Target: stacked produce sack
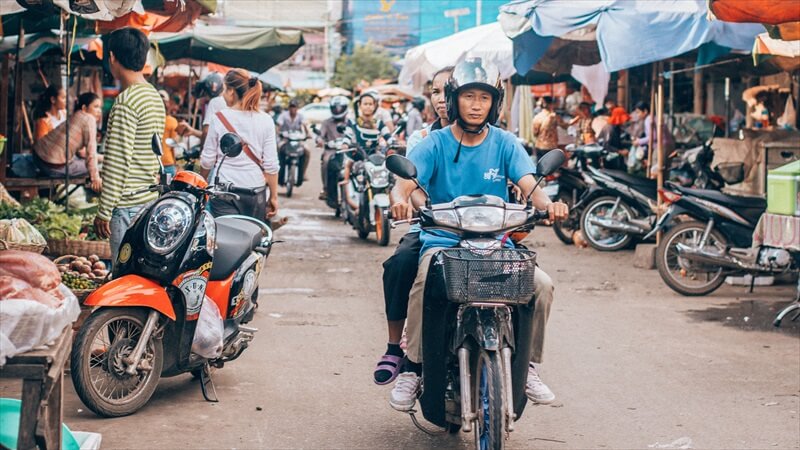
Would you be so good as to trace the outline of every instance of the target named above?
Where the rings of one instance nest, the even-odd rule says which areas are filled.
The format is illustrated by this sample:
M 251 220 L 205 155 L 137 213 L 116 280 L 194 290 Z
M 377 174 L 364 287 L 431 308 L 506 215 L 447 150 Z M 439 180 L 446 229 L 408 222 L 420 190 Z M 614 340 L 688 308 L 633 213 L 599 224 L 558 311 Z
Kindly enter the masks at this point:
M 67 287 L 62 284 L 62 274 L 54 263 L 44 256 L 31 252 L 12 250 L 0 251 L 0 365 L 4 364 L 6 358 L 29 350 L 57 338 L 65 328 L 78 318 L 80 309 L 77 299 Z

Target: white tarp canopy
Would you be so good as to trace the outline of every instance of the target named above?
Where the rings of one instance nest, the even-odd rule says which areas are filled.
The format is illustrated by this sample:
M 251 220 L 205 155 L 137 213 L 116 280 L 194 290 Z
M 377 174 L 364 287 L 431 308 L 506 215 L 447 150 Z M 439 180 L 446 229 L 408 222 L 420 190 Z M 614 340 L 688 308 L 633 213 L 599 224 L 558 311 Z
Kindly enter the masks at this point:
M 512 40 L 506 35 L 500 23 L 496 22 L 466 30 L 447 37 L 412 48 L 407 51 L 401 71 L 398 78 L 398 84 L 411 89 L 416 93 L 420 92 L 436 71 L 448 66 L 454 65 L 468 57 L 479 57 L 496 65 L 502 78 L 506 79 L 517 73 L 514 67 L 513 46 Z M 601 64 L 587 66 L 573 65 L 569 73 L 577 80 L 586 86 L 593 98 L 601 104 L 607 94 L 610 77 Z M 587 40 L 586 34 L 573 33 L 564 36 L 564 39 L 575 40 Z M 588 33 L 590 38 L 594 37 L 594 33 Z
M 499 23 L 493 23 L 472 28 L 410 49 L 405 54 L 405 60 L 398 79 L 398 84 L 411 87 L 418 93 L 431 78 L 435 72 L 444 67 L 454 65 L 467 57 L 480 57 L 495 64 L 499 68 L 502 78 L 508 78 L 516 72 L 513 65 L 513 49 L 512 42 L 505 34 Z

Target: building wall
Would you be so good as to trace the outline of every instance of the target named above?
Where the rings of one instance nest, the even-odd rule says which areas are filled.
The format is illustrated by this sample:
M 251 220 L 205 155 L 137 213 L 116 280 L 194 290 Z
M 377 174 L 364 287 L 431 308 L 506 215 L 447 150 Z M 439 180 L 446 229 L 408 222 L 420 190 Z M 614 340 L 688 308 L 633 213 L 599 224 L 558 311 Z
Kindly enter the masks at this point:
M 344 0 L 340 28 L 344 41 L 344 51 L 351 54 L 355 45 L 361 45 L 370 41 L 387 49 L 390 53 L 401 56 L 412 47 L 453 34 L 455 30 L 455 20 L 445 16 L 445 11 L 464 8 L 469 9 L 469 13 L 458 18 L 458 29 L 461 31 L 478 25 L 477 6 L 481 5 L 480 24 L 495 22 L 501 5 L 505 4 L 508 0 Z

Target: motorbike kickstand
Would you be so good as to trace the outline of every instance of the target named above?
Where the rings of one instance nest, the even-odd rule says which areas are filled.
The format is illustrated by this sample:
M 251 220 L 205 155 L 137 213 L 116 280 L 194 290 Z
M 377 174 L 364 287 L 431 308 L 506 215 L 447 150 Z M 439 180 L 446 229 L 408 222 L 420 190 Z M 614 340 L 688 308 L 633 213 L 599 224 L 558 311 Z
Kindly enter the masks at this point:
M 421 424 L 415 415 L 416 411 L 412 409 L 407 412 L 411 418 L 413 423 L 418 429 L 431 436 L 437 436 L 447 434 L 447 429 L 433 430 L 429 429 L 425 426 Z
M 200 374 L 200 380 L 201 388 L 204 399 L 208 402 L 212 402 L 214 403 L 219 402 L 216 391 L 213 381 L 211 377 L 210 366 L 208 362 L 206 362 L 203 367 Z

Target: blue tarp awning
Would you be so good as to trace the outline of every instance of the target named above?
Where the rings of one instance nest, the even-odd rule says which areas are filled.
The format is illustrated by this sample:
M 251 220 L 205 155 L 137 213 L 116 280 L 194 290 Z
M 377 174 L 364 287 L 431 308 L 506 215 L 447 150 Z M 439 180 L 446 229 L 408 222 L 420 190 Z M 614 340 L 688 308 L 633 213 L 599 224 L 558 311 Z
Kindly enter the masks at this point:
M 707 0 L 518 0 L 502 6 L 499 19 L 507 35 L 513 40 L 515 69 L 520 73 L 526 73 L 543 57 L 555 39 L 571 40 L 571 36 L 582 31 L 594 32 L 600 58 L 608 73 L 674 57 L 696 49 L 709 42 L 728 49 L 748 52 L 752 50 L 755 37 L 764 31 L 762 24 L 732 23 L 707 20 Z M 586 64 L 580 61 L 572 61 L 573 64 Z

